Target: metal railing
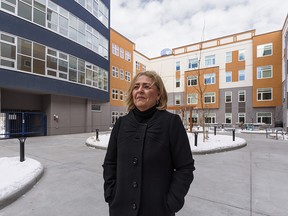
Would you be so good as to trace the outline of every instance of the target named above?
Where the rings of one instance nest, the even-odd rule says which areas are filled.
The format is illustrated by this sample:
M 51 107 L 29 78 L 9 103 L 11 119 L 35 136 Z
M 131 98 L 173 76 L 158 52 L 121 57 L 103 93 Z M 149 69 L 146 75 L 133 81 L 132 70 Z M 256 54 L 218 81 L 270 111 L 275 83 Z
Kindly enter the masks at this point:
M 28 112 L 8 111 L 2 111 L 0 114 L 0 139 L 18 138 L 20 137 L 41 136 L 46 135 L 47 128 L 46 117 L 45 113 L 39 112 Z

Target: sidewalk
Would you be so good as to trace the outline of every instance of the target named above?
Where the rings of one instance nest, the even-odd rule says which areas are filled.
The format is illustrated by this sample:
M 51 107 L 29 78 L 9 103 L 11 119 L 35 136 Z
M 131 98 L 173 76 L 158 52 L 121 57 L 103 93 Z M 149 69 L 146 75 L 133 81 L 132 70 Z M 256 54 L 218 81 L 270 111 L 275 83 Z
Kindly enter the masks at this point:
M 288 176 L 288 160 L 287 156 L 288 150 L 288 141 L 266 139 L 265 135 L 237 134 L 247 141 L 247 147 L 233 151 L 204 155 L 194 155 L 196 166 L 195 179 L 187 196 L 185 206 L 176 216 L 186 216 L 190 215 L 205 216 L 209 215 L 218 216 L 232 215 L 241 216 L 258 216 L 262 215 L 271 216 L 286 216 L 288 209 L 287 205 L 288 201 L 288 185 L 286 184 Z M 34 187 L 23 196 L 11 204 L 0 210 L 0 216 L 7 216 L 13 215 L 22 216 L 40 216 L 62 215 L 77 216 L 82 215 L 89 216 L 96 215 L 103 216 L 108 215 L 108 207 L 103 198 L 103 191 L 102 164 L 106 150 L 90 148 L 85 145 L 88 137 L 93 137 L 95 133 L 88 134 L 82 134 L 28 138 L 26 142 L 26 158 L 32 158 L 38 161 L 45 167 L 44 175 Z M 14 157 L 19 155 L 19 143 L 15 140 L 0 140 L 0 157 Z

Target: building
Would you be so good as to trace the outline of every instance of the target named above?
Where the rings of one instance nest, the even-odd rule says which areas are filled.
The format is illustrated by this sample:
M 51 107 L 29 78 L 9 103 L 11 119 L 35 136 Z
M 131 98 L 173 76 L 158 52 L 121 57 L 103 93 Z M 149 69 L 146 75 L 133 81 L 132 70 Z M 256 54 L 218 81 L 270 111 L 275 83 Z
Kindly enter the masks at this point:
M 197 124 L 201 121 L 200 110 L 206 110 L 204 121 L 213 124 L 217 123 L 226 124 L 256 123 L 270 126 L 283 125 L 286 129 L 288 120 L 287 107 L 287 47 L 288 41 L 287 30 L 288 22 L 286 17 L 282 30 L 256 35 L 256 29 L 170 49 L 163 49 L 160 57 L 150 58 L 137 51 L 134 43 L 123 35 L 110 27 L 110 0 L 73 0 L 69 1 L 53 0 L 2 0 L 0 7 L 0 91 L 0 137 L 3 131 L 10 132 L 17 126 L 17 131 L 24 131 L 28 128 L 40 128 L 43 135 L 78 133 L 95 131 L 96 129 L 107 130 L 113 125 L 118 117 L 126 114 L 125 95 L 128 87 L 135 74 L 147 70 L 154 70 L 162 77 L 168 92 L 168 106 L 174 107 L 193 106 L 192 121 Z M 190 121 L 188 114 L 184 120 Z
M 288 126 L 288 100 L 287 96 L 288 94 L 288 81 L 287 83 L 288 76 L 287 78 L 288 70 L 288 16 L 287 16 L 282 29 L 282 58 L 281 56 L 282 62 L 282 87 L 283 97 L 282 104 L 283 110 L 282 108 L 283 114 L 283 125 L 286 129 L 287 132 Z
M 96 128 L 107 129 L 106 119 L 111 117 L 100 111 L 109 106 L 109 96 L 110 92 L 109 81 L 110 62 L 109 57 L 110 31 L 110 0 L 73 0 L 69 1 L 53 0 L 2 0 L 0 7 L 0 94 L 1 124 L 8 133 L 15 129 L 11 126 L 20 127 L 16 130 L 26 130 L 30 125 L 36 126 L 40 113 L 41 123 L 41 133 L 50 135 L 55 134 L 63 134 L 87 132 L 95 131 Z M 28 115 L 29 119 L 21 119 Z
M 110 77 L 110 114 L 111 112 L 110 124 L 114 125 L 117 119 L 121 116 L 126 115 L 127 111 L 125 104 L 125 95 L 130 83 L 133 78 L 133 54 L 135 47 L 134 43 L 118 32 L 110 27 L 110 72 L 111 70 Z
M 199 113 L 202 109 L 206 110 L 204 122 L 209 123 L 234 124 L 251 123 L 273 127 L 276 126 L 282 126 L 287 127 L 287 104 L 286 100 L 287 90 L 287 18 L 286 20 L 283 29 L 278 31 L 266 33 L 267 34 L 256 35 L 254 30 L 234 34 L 210 40 L 175 48 L 168 52 L 167 49 L 163 50 L 162 56 L 150 59 L 137 51 L 133 52 L 136 65 L 134 72 L 137 72 L 137 65 L 143 64 L 147 70 L 155 70 L 162 78 L 166 86 L 168 93 L 170 106 L 194 105 L 193 115 L 192 119 L 194 123 L 199 123 L 200 118 Z M 189 118 L 188 114 L 185 118 Z

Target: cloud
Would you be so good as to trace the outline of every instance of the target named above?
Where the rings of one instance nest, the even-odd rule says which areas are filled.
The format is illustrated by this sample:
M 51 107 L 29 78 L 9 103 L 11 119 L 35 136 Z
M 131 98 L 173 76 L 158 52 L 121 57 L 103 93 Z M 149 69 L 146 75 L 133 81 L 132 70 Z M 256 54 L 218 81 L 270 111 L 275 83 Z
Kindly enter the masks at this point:
M 287 14 L 288 0 L 233 0 L 172 0 L 135 0 L 131 1 L 123 0 L 111 0 L 111 27 L 118 31 L 136 44 L 136 49 L 149 57 L 159 56 L 162 49 L 167 48 L 171 49 L 180 46 L 200 42 L 202 39 L 207 40 L 253 29 L 256 29 L 256 35 L 281 29 L 284 23 Z

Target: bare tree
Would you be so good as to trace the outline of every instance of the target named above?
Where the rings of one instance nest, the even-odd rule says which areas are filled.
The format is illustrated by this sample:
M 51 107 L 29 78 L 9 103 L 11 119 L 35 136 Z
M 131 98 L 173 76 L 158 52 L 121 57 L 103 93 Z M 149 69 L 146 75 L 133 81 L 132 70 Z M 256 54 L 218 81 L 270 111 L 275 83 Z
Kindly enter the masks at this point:
M 209 138 L 208 135 L 208 131 L 206 131 L 206 127 L 205 120 L 207 117 L 207 113 L 209 113 L 209 108 L 208 104 L 205 103 L 205 94 L 207 90 L 208 85 L 206 85 L 205 80 L 205 73 L 207 73 L 207 71 L 204 67 L 204 69 L 201 68 L 202 56 L 202 49 L 203 51 L 202 45 L 204 38 L 205 25 L 205 21 L 204 20 L 204 25 L 202 33 L 201 41 L 199 44 L 199 54 L 197 57 L 197 67 L 189 72 L 189 75 L 194 77 L 196 79 L 190 82 L 196 82 L 191 84 L 192 88 L 191 87 L 187 87 L 187 83 L 185 85 L 186 89 L 186 93 L 187 97 L 190 93 L 196 92 L 199 97 L 200 98 L 197 97 L 198 102 L 199 106 L 197 110 L 198 110 L 198 120 L 199 124 L 203 129 L 203 142 Z M 190 118 L 190 125 L 192 124 L 192 120 Z M 187 77 L 187 81 L 188 81 L 188 75 Z M 192 114 L 191 117 L 192 119 Z

